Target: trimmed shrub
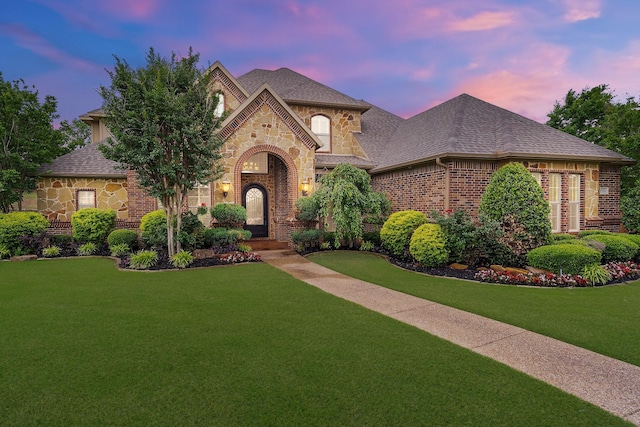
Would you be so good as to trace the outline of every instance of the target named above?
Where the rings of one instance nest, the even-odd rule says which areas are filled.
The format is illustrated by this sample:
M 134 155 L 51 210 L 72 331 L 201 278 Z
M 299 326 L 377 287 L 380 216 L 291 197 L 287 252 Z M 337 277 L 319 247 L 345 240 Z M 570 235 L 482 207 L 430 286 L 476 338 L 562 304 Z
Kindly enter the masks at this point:
M 564 242 L 570 240 L 576 240 L 577 236 L 570 234 L 565 234 L 559 233 L 557 234 L 553 234 L 552 237 L 552 241 L 555 242 Z
M 79 256 L 89 256 L 95 254 L 97 251 L 97 247 L 95 243 L 91 242 L 88 242 L 78 247 L 77 252 Z
M 195 258 L 190 252 L 184 250 L 180 250 L 175 254 L 171 257 L 170 261 L 173 266 L 177 268 L 186 268 L 194 262 Z
M 514 162 L 501 167 L 492 175 L 489 183 L 482 197 L 478 214 L 499 222 L 503 233 L 500 239 L 501 243 L 509 247 L 515 256 L 523 261 L 526 253 L 535 248 L 551 242 L 551 223 L 549 218 L 550 210 L 549 203 L 545 200 L 543 190 L 532 175 L 522 164 Z
M 158 258 L 158 253 L 152 250 L 141 250 L 131 255 L 129 262 L 130 268 L 135 269 L 147 269 L 157 264 Z
M 436 211 L 431 211 L 431 216 L 435 221 L 440 226 L 445 237 L 445 247 L 449 255 L 449 260 L 453 262 L 472 264 L 472 260 L 475 258 L 473 254 L 479 242 L 476 226 L 470 216 L 462 209 L 458 209 L 448 215 L 441 215 Z
M 615 236 L 619 236 L 620 237 L 625 238 L 640 246 L 640 234 L 619 233 L 614 233 Z
M 118 243 L 120 244 L 110 245 L 110 248 L 109 246 L 111 256 L 117 257 L 121 257 L 131 252 L 131 250 L 129 246 L 125 243 Z
M 555 240 L 551 242 L 551 245 L 571 244 L 576 245 L 583 246 L 592 247 L 595 249 L 599 249 L 600 251 L 604 249 L 604 245 L 600 249 L 592 246 L 592 241 L 580 239 L 568 239 L 566 240 Z
M 411 236 L 416 229 L 427 222 L 427 218 L 425 214 L 421 212 L 410 210 L 398 212 L 391 214 L 380 230 L 380 238 L 383 247 L 395 256 L 406 256 L 409 246 Z
M 131 249 L 137 249 L 138 245 L 138 234 L 136 231 L 125 229 L 119 229 L 111 232 L 107 239 L 108 244 L 110 248 L 113 246 L 121 244 L 125 244 Z
M 106 239 L 109 234 L 115 227 L 116 214 L 115 210 L 109 209 L 88 208 L 81 209 L 73 214 L 71 218 L 72 230 L 73 238 L 79 242 L 89 242 L 97 244 L 102 244 Z
M 629 261 L 634 258 L 640 247 L 629 239 L 611 234 L 596 234 L 594 235 L 588 235 L 589 239 L 597 242 L 601 242 L 605 244 L 605 247 L 602 253 L 602 263 Z
M 528 264 L 534 267 L 550 271 L 557 274 L 580 274 L 586 266 L 593 264 L 600 264 L 602 255 L 599 251 L 588 247 L 572 244 L 560 244 L 544 246 L 531 250 L 527 255 Z
M 210 209 L 211 216 L 217 220 L 220 227 L 229 228 L 241 228 L 247 220 L 246 210 L 242 205 L 221 203 Z
M 32 246 L 36 243 L 30 240 L 42 235 L 49 228 L 49 223 L 43 215 L 33 212 L 11 212 L 9 213 L 0 215 L 0 246 L 5 247 L 9 251 L 11 255 L 18 255 L 34 253 L 40 248 Z
M 582 238 L 587 236 L 605 234 L 612 234 L 611 232 L 604 230 L 583 230 L 578 233 L 578 238 Z
M 161 248 L 167 246 L 167 231 L 166 216 L 163 208 L 146 214 L 141 219 L 140 227 L 141 231 L 141 238 L 144 244 L 148 247 L 156 247 Z
M 319 229 L 308 229 L 306 230 L 295 231 L 291 233 L 291 238 L 293 243 L 298 247 L 306 248 L 313 247 L 319 247 L 320 242 L 324 235 L 323 231 Z
M 200 220 L 197 215 L 191 212 L 186 212 L 182 214 L 181 223 L 181 230 L 179 234 L 178 239 L 183 247 L 186 249 L 196 249 L 199 245 L 201 248 L 204 244 L 204 225 Z
M 316 199 L 312 197 L 301 197 L 296 201 L 295 208 L 295 217 L 300 221 L 306 224 L 307 228 L 310 228 L 310 224 L 318 221 L 320 208 Z
M 409 246 L 411 256 L 422 265 L 426 267 L 434 267 L 442 265 L 447 262 L 449 255 L 446 249 L 445 238 L 440 225 L 427 223 L 422 225 L 415 230 L 412 235 Z
M 43 257 L 47 258 L 51 258 L 60 256 L 61 252 L 60 248 L 56 246 L 50 246 L 43 248 L 42 253 Z
M 203 234 L 204 246 L 208 248 L 217 247 L 222 247 L 235 245 L 240 241 L 245 241 L 251 239 L 251 233 L 249 230 L 220 228 L 209 228 L 204 230 Z

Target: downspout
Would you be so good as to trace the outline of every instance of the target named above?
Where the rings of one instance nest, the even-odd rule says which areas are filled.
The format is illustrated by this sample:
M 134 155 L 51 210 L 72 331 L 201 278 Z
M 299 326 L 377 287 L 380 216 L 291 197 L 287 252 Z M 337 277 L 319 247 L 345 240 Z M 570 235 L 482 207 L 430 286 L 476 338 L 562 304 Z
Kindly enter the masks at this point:
M 435 164 L 445 169 L 445 181 L 444 202 L 444 212 L 450 210 L 450 170 L 447 164 L 442 162 L 440 156 L 435 159 Z

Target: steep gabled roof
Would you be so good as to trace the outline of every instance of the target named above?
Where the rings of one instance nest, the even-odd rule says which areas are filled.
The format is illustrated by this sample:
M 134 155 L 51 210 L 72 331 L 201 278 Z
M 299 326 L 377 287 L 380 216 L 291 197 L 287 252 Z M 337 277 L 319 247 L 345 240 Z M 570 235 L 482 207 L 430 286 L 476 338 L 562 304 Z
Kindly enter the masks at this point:
M 404 119 L 373 105 L 369 110 L 362 114 L 361 119 L 361 134 L 354 134 L 358 142 L 371 161 L 375 164 L 380 164 L 384 162 L 383 158 L 391 137 L 399 125 L 405 121 Z
M 249 97 L 250 93 L 246 91 L 221 63 L 220 61 L 217 61 L 206 70 L 212 74 L 213 80 L 218 80 L 224 86 L 226 90 L 233 94 L 239 102 L 244 102 Z
M 105 158 L 97 147 L 105 141 L 90 144 L 55 159 L 52 163 L 41 166 L 38 173 L 43 176 L 66 177 L 83 177 L 122 178 L 126 177 L 126 171 L 118 167 L 118 163 Z
M 244 87 L 247 92 L 252 93 L 266 83 L 276 91 L 280 97 L 290 104 L 305 104 L 341 108 L 345 108 L 366 111 L 370 106 L 367 102 L 357 100 L 285 67 L 274 71 L 258 69 L 253 70 L 237 78 L 237 81 Z
M 441 157 L 454 157 L 500 159 L 564 159 L 576 161 L 589 161 L 624 164 L 631 164 L 633 160 L 617 153 L 473 97 L 467 94 L 463 94 L 398 124 L 383 150 L 377 140 L 378 159 L 374 172 L 434 159 Z

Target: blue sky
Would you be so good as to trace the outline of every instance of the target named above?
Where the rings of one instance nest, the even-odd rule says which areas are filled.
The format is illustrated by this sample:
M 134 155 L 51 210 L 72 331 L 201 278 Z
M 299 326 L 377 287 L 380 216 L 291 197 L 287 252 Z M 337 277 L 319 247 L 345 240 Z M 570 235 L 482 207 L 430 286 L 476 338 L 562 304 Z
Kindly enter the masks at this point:
M 61 119 L 69 120 L 102 105 L 96 88 L 110 83 L 106 70 L 114 66 L 113 54 L 127 61 L 134 67 L 144 66 L 146 52 L 153 46 L 161 55 L 186 54 L 190 46 L 201 55 L 200 65 L 204 68 L 218 60 L 236 77 L 255 68 L 272 69 L 288 67 L 358 99 L 365 100 L 406 118 L 464 92 L 542 122 L 555 103 L 569 91 L 606 83 L 621 97 L 640 95 L 640 1 L 636 0 L 278 0 L 110 0 L 95 2 L 72 0 L 0 0 L 0 69 L 4 80 L 24 79 L 28 85 L 35 85 L 41 94 L 55 95 Z

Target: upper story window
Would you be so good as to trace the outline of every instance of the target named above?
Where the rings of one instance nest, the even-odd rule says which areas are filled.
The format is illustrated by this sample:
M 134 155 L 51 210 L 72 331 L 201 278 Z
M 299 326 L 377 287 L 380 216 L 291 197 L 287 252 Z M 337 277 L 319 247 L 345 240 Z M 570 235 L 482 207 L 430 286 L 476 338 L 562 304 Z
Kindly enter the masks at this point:
M 225 110 L 225 98 L 224 93 L 220 92 L 217 92 L 216 94 L 218 98 L 218 102 L 215 108 L 214 113 L 215 117 L 221 117 L 223 114 Z
M 323 146 L 317 149 L 316 152 L 331 152 L 331 125 L 330 120 L 328 117 L 321 115 L 316 115 L 311 118 L 311 130 L 318 138 L 323 144 Z

